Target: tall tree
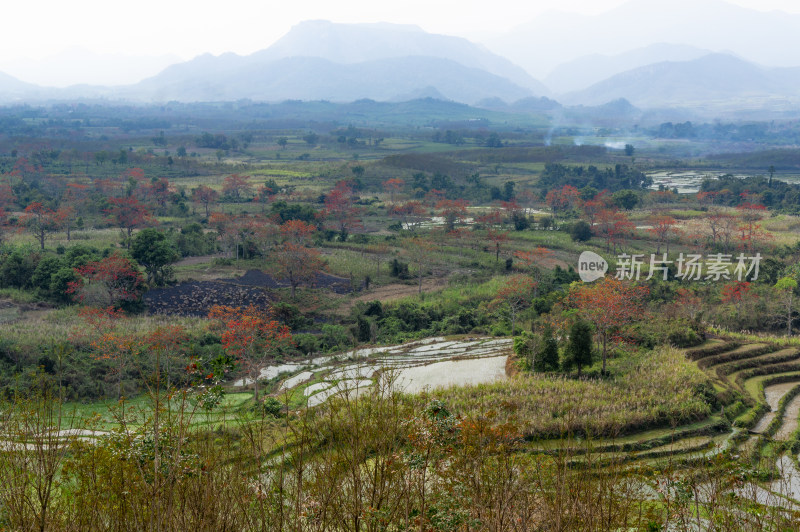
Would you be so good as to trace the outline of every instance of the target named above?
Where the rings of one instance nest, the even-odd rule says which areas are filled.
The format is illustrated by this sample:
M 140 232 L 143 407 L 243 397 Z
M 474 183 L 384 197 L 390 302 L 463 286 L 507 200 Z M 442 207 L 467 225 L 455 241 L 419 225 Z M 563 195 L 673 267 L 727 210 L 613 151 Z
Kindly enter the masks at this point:
M 511 331 L 512 337 L 515 333 L 515 325 L 518 314 L 523 310 L 531 305 L 535 283 L 529 276 L 523 275 L 513 275 L 505 280 L 492 301 L 492 307 L 501 308 L 508 312 L 511 322 Z
M 499 255 L 501 251 L 501 247 L 509 240 L 509 236 L 507 231 L 498 231 L 490 228 L 487 233 L 487 238 L 493 245 L 496 257 L 496 262 L 500 261 L 499 260 Z
M 545 201 L 551 208 L 554 215 L 563 210 L 576 207 L 580 202 L 580 194 L 577 188 L 571 185 L 565 185 L 559 189 L 552 189 L 547 193 Z
M 383 186 L 386 191 L 390 194 L 390 200 L 393 207 L 395 203 L 395 194 L 400 191 L 403 187 L 405 183 L 402 179 L 396 178 L 391 178 L 383 182 Z
M 581 374 L 582 367 L 591 365 L 592 361 L 592 328 L 590 324 L 582 320 L 578 320 L 571 326 L 569 342 L 566 350 L 565 365 L 565 370 L 573 367 L 577 367 L 579 378 Z M 605 373 L 605 357 L 603 360 L 603 370 Z
M 552 327 L 546 326 L 542 333 L 542 340 L 540 348 L 534 361 L 534 370 L 539 372 L 554 371 L 559 368 L 559 351 L 557 339 L 554 337 Z
M 133 239 L 131 250 L 131 255 L 146 270 L 148 283 L 152 286 L 162 286 L 172 277 L 172 269 L 170 265 L 178 259 L 179 255 L 175 248 L 174 243 L 170 241 L 164 233 L 152 228 L 146 228 L 139 232 Z
M 594 326 L 595 333 L 599 336 L 602 346 L 603 371 L 605 375 L 608 346 L 618 332 L 627 325 L 643 317 L 644 311 L 644 299 L 648 292 L 648 288 L 625 283 L 613 277 L 606 277 L 601 281 L 591 284 L 574 285 L 569 295 L 573 307 L 577 310 L 580 317 L 589 322 Z
M 207 219 L 210 215 L 210 207 L 217 202 L 219 195 L 217 191 L 205 185 L 201 185 L 192 190 L 192 199 L 194 202 L 202 205 L 205 211 L 205 216 Z
M 245 308 L 214 305 L 209 312 L 209 318 L 218 322 L 222 330 L 221 338 L 223 349 L 238 360 L 253 383 L 255 400 L 259 402 L 258 384 L 261 368 L 266 360 L 274 356 L 279 349 L 290 344 L 292 340 L 290 329 L 272 318 L 270 312 L 261 310 L 251 306 Z
M 45 250 L 45 243 L 46 239 L 49 234 L 58 230 L 61 226 L 59 214 L 46 206 L 40 202 L 33 202 L 26 207 L 20 221 L 31 233 L 35 235 L 40 245 L 41 250 Z
M 131 238 L 133 230 L 156 223 L 147 205 L 141 203 L 134 197 L 109 198 L 109 208 L 105 209 L 105 212 L 109 217 L 110 222 L 126 232 L 126 247 L 130 248 L 131 242 Z
M 290 220 L 281 225 L 280 230 L 282 242 L 276 251 L 276 257 L 279 274 L 289 280 L 291 288 L 291 295 L 294 299 L 296 293 L 296 288 L 302 283 L 310 283 L 314 278 L 323 265 L 319 251 L 311 247 L 310 237 L 317 230 L 314 226 L 299 220 Z
M 461 199 L 452 200 L 448 199 L 442 199 L 437 202 L 436 207 L 439 211 L 440 216 L 444 219 L 444 225 L 448 231 L 452 231 L 457 224 L 463 223 L 467 216 L 467 209 L 469 205 L 468 201 Z
M 417 237 L 410 240 L 407 249 L 407 253 L 414 264 L 416 263 L 418 280 L 418 293 L 422 295 L 422 280 L 425 270 L 431 259 L 434 249 L 433 243 L 427 238 Z
M 798 287 L 798 283 L 794 278 L 787 276 L 778 280 L 774 287 L 782 301 L 785 308 L 786 318 L 787 336 L 792 336 L 793 309 L 794 293 Z
M 253 186 L 250 182 L 250 177 L 242 174 L 233 174 L 226 177 L 223 182 L 222 192 L 226 196 L 230 197 L 234 202 L 241 202 L 247 200 L 252 193 Z
M 618 246 L 622 244 L 626 236 L 630 235 L 635 227 L 625 214 L 615 209 L 603 209 L 597 215 L 598 223 L 597 221 L 598 235 L 604 238 L 606 245 L 606 251 L 616 251 Z
M 657 249 L 656 253 L 660 253 L 661 244 L 666 244 L 666 253 L 669 253 L 669 244 L 671 236 L 680 234 L 677 225 L 677 220 L 670 216 L 664 215 L 657 215 L 650 218 L 651 227 L 647 230 L 655 237 L 657 245 Z
M 361 226 L 359 218 L 361 210 L 355 205 L 353 195 L 353 190 L 350 184 L 343 180 L 338 182 L 334 188 L 325 197 L 325 214 L 330 220 L 334 222 L 336 229 L 339 232 L 341 241 L 346 239 L 347 235 L 354 229 Z
M 99 261 L 93 261 L 74 269 L 78 279 L 69 283 L 68 292 L 76 297 L 80 301 L 91 306 L 104 307 L 119 307 L 131 302 L 139 301 L 145 289 L 144 278 L 134 263 L 128 259 L 116 253 Z

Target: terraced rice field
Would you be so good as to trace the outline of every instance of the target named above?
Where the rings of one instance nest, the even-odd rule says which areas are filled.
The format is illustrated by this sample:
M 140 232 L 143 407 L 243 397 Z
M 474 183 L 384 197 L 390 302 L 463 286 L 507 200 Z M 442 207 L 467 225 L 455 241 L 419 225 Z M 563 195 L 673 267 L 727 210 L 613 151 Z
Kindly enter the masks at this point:
M 739 495 L 762 503 L 768 499 L 781 501 L 791 507 L 800 503 L 800 474 L 797 467 L 797 457 L 791 449 L 800 439 L 798 432 L 798 418 L 800 414 L 800 349 L 783 347 L 767 343 L 751 343 L 743 345 L 732 341 L 712 340 L 702 346 L 687 351 L 687 356 L 698 363 L 713 381 L 716 392 L 733 425 L 728 442 L 729 449 L 743 459 L 764 467 L 774 467 L 775 480 L 762 484 L 756 484 Z
M 285 376 L 279 386 L 279 391 L 297 397 L 303 397 L 305 405 L 312 407 L 323 403 L 334 395 L 346 393 L 360 394 L 374 385 L 380 376 L 391 376 L 394 387 L 407 393 L 416 393 L 432 388 L 485 383 L 506 378 L 505 367 L 512 345 L 512 339 L 472 338 L 451 340 L 441 337 L 436 337 L 400 345 L 362 348 L 331 356 L 316 357 L 306 361 L 265 367 L 261 371 L 261 379 L 270 379 L 280 376 Z M 233 383 L 239 388 L 250 383 L 245 379 L 241 379 Z
M 706 419 L 689 424 L 648 430 L 612 439 L 601 439 L 590 442 L 555 440 L 530 442 L 527 452 L 550 454 L 568 453 L 573 466 L 579 467 L 586 462 L 588 449 L 593 463 L 621 463 L 630 466 L 666 467 L 701 461 L 725 451 L 754 462 L 766 456 L 779 474 L 773 481 L 755 483 L 740 495 L 751 494 L 753 500 L 777 498 L 783 503 L 800 504 L 800 477 L 795 456 L 789 455 L 790 443 L 798 441 L 798 418 L 800 414 L 800 349 L 782 347 L 768 343 L 745 343 L 715 339 L 685 353 L 707 374 L 714 388 L 719 409 Z M 315 407 L 340 394 L 359 395 L 373 388 L 382 377 L 391 376 L 394 388 L 413 394 L 432 388 L 487 383 L 506 378 L 505 369 L 512 344 L 511 339 L 479 338 L 452 339 L 437 337 L 401 345 L 362 348 L 331 356 L 316 357 L 305 361 L 265 367 L 261 374 L 264 379 L 278 379 L 277 391 L 292 398 L 293 407 Z M 249 384 L 240 379 L 235 386 Z

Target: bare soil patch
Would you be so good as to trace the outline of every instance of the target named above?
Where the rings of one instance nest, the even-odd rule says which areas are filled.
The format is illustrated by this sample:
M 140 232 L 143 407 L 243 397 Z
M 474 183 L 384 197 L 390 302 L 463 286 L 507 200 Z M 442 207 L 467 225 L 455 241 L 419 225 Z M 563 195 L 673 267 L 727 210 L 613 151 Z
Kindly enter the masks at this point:
M 277 280 L 267 273 L 257 270 L 249 270 L 240 278 L 182 282 L 170 287 L 151 290 L 145 294 L 144 301 L 151 313 L 190 316 L 206 316 L 213 305 L 223 305 L 236 307 L 252 305 L 257 308 L 267 309 L 275 298 L 271 290 L 289 287 L 289 283 L 284 280 Z M 311 286 L 332 291 L 338 294 L 346 294 L 351 292 L 350 280 L 325 273 L 319 272 Z

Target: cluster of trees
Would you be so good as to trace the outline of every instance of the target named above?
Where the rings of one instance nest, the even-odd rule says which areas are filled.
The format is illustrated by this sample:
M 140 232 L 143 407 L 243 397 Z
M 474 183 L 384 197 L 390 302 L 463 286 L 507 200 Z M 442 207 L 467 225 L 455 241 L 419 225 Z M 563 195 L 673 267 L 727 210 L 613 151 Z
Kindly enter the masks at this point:
M 744 204 L 759 204 L 774 210 L 797 214 L 800 210 L 800 185 L 787 183 L 770 177 L 760 176 L 752 176 L 744 178 L 735 177 L 731 175 L 725 175 L 715 179 L 707 179 L 702 182 L 700 199 L 706 204 L 712 205 L 740 206 Z
M 636 168 L 623 164 L 617 164 L 612 168 L 601 169 L 592 165 L 587 167 L 581 166 L 570 166 L 558 163 L 547 163 L 538 184 L 545 190 L 562 187 L 568 185 L 581 189 L 591 187 L 597 190 L 606 190 L 613 192 L 625 189 L 637 190 L 646 188 L 652 185 L 652 179 Z

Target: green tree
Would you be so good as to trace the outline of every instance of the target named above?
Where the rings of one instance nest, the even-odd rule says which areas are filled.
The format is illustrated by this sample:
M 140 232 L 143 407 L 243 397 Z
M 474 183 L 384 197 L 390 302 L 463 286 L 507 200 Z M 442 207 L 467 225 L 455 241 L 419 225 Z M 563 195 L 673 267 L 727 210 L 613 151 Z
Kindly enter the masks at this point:
M 365 168 L 361 165 L 357 165 L 353 167 L 352 166 L 351 171 L 356 178 L 359 179 L 363 176 L 365 172 Z
M 563 368 L 567 370 L 573 367 L 577 367 L 579 377 L 583 366 L 590 366 L 592 362 L 592 327 L 587 321 L 579 320 L 573 324 L 570 330 L 570 336 L 568 345 L 566 351 L 566 355 Z
M 591 227 L 586 221 L 581 220 L 572 225 L 570 232 L 570 236 L 573 241 L 578 242 L 585 242 L 590 240 L 592 236 L 592 232 Z
M 162 286 L 169 280 L 172 275 L 171 263 L 175 262 L 179 257 L 174 245 L 163 233 L 153 228 L 146 228 L 141 231 L 133 238 L 131 252 L 133 258 L 146 269 L 148 285 Z
M 615 192 L 612 196 L 614 203 L 619 207 L 626 210 L 631 210 L 637 205 L 639 201 L 639 197 L 634 191 L 630 190 L 622 190 Z
M 788 276 L 780 279 L 777 282 L 774 286 L 780 297 L 786 311 L 786 317 L 787 335 L 792 336 L 793 306 L 794 293 L 799 285 L 794 278 Z
M 544 330 L 542 334 L 542 340 L 540 348 L 534 361 L 534 370 L 540 372 L 557 370 L 559 366 L 559 354 L 558 343 L 553 334 L 552 328 L 548 326 Z

